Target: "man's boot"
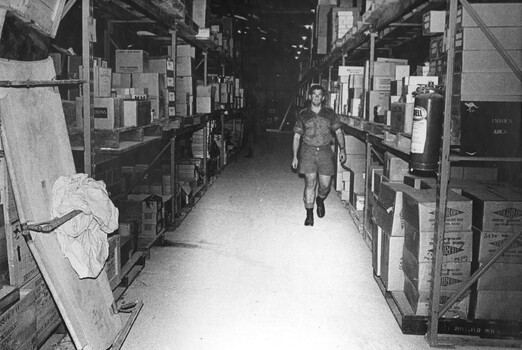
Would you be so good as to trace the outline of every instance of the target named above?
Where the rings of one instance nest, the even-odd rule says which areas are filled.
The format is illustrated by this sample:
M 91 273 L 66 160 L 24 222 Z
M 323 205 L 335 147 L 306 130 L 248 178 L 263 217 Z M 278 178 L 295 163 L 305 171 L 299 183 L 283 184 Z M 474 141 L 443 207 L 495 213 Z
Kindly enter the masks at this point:
M 307 210 L 307 215 L 304 224 L 306 226 L 313 226 L 314 224 L 313 208 L 309 209 L 307 207 L 306 212 Z
M 325 212 L 324 199 L 326 198 L 322 198 L 318 196 L 317 196 L 316 200 L 317 208 L 317 214 L 319 218 L 321 218 L 325 216 Z

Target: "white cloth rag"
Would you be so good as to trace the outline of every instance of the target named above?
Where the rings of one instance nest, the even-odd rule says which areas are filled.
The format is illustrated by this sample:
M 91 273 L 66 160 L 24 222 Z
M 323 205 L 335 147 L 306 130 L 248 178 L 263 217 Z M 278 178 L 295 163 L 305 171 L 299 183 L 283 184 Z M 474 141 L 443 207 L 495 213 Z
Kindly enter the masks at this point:
M 85 174 L 77 174 L 69 176 L 60 176 L 53 185 L 52 195 L 51 218 L 60 217 L 74 210 L 81 210 L 81 213 L 56 229 L 57 239 L 63 253 L 79 276 L 81 278 L 96 278 L 102 270 L 108 255 L 108 242 L 107 235 L 118 228 L 118 210 L 110 200 L 104 181 L 96 181 Z

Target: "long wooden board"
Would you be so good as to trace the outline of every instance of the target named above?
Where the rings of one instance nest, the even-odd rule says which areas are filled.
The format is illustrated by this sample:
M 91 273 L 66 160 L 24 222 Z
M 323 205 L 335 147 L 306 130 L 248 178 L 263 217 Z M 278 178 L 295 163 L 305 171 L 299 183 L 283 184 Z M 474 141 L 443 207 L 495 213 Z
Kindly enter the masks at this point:
M 59 94 L 50 87 L 0 89 L 1 138 L 7 161 L 9 173 L 21 222 L 36 222 L 50 219 L 50 206 L 52 186 L 59 176 L 75 174 L 75 169 Z M 47 234 L 31 233 L 32 239 L 29 243 L 30 248 L 47 283 L 77 349 L 108 349 L 123 327 L 119 315 L 113 313 L 112 306 L 114 300 L 105 271 L 97 279 L 80 279 L 60 250 L 55 233 Z M 41 62 L 17 62 L 0 60 L 0 80 L 22 80 L 29 79 L 46 80 L 54 77 L 53 62 L 49 59 Z

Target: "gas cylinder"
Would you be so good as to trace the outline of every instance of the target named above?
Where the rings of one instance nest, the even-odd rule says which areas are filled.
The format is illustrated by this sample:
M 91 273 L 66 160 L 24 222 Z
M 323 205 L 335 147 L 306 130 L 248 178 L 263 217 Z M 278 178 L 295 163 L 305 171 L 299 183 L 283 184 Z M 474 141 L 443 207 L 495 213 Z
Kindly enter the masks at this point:
M 427 86 L 423 86 L 417 89 L 415 98 L 410 155 L 410 167 L 412 170 L 425 171 L 437 171 L 439 159 L 444 107 L 444 98 L 439 90 L 431 83 Z

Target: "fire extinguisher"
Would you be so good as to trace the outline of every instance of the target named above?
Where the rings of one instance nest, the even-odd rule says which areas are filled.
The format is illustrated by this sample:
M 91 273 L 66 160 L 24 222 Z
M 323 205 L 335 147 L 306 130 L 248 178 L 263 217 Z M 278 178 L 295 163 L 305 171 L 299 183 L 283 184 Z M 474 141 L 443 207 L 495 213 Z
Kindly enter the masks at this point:
M 422 86 L 417 89 L 415 98 L 410 155 L 410 169 L 420 171 L 437 171 L 438 167 L 444 108 L 444 98 L 439 88 L 436 88 L 432 82 L 426 86 Z

